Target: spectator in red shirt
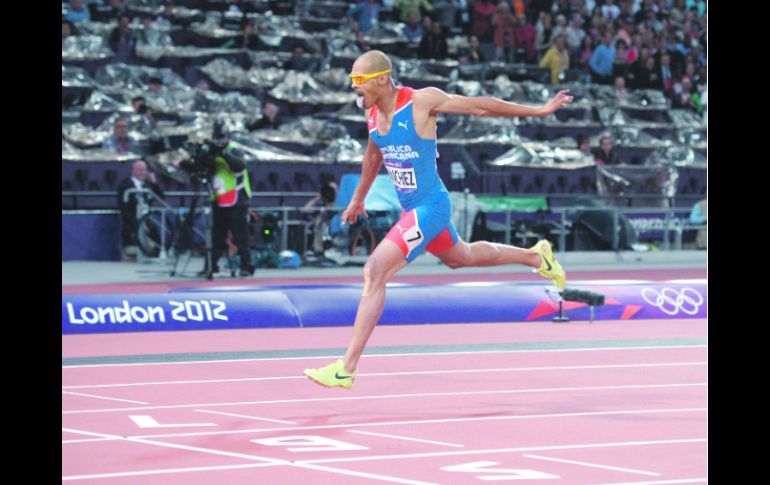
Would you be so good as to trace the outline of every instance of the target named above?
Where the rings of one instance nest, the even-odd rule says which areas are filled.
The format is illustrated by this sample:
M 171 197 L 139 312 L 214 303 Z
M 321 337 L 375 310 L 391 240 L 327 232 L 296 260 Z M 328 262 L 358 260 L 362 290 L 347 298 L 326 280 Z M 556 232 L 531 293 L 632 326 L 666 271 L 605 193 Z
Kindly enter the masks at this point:
M 492 17 L 496 11 L 497 6 L 490 0 L 475 0 L 473 4 L 472 14 L 472 33 L 478 37 L 481 42 L 490 42 L 492 39 Z
M 526 63 L 531 64 L 536 63 L 536 54 L 535 41 L 536 35 L 534 26 L 527 22 L 525 15 L 521 14 L 516 16 L 516 22 L 513 30 L 516 58 L 520 60 L 523 59 Z
M 495 61 L 514 63 L 514 38 L 513 33 L 514 21 L 514 17 L 507 3 L 502 1 L 498 4 L 496 12 L 492 17 L 492 23 L 494 30 L 494 43 L 496 47 L 496 52 Z

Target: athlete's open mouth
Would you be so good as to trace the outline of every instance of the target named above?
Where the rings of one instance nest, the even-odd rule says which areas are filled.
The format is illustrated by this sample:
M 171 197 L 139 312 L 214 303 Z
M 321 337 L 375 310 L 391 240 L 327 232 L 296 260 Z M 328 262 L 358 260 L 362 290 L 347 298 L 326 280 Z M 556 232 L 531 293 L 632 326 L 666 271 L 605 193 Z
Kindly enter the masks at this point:
M 360 95 L 359 94 L 356 98 L 356 104 L 359 108 L 363 109 L 364 107 L 364 96 Z

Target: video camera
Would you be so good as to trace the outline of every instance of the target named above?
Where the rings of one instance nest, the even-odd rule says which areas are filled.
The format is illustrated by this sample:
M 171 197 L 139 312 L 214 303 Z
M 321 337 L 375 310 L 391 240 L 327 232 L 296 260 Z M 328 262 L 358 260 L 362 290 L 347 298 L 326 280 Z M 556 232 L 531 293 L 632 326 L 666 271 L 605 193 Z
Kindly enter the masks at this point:
M 190 158 L 181 162 L 180 167 L 189 174 L 193 181 L 198 183 L 205 184 L 209 181 L 216 171 L 216 165 L 215 160 L 217 156 L 222 156 L 229 139 L 229 134 L 223 122 L 217 120 L 214 124 L 212 139 L 199 144 L 191 143 L 186 144 L 186 149 L 190 154 Z

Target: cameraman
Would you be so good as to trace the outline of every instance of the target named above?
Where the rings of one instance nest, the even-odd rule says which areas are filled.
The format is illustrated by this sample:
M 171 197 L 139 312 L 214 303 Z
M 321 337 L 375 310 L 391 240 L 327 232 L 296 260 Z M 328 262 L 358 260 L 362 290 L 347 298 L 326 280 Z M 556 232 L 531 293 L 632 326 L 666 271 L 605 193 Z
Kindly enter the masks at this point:
M 245 164 L 230 155 L 229 134 L 223 123 L 217 122 L 214 126 L 214 130 L 211 142 L 213 159 L 213 163 L 210 169 L 213 174 L 212 181 L 213 191 L 212 195 L 213 221 L 212 237 L 213 241 L 212 264 L 212 273 L 218 272 L 218 260 L 225 252 L 227 248 L 226 240 L 228 231 L 232 232 L 232 243 L 237 246 L 240 259 L 240 266 L 239 277 L 250 277 L 254 272 L 248 240 L 248 202 L 251 195 L 251 191 L 249 179 Z M 208 267 L 204 267 L 204 274 L 208 273 Z

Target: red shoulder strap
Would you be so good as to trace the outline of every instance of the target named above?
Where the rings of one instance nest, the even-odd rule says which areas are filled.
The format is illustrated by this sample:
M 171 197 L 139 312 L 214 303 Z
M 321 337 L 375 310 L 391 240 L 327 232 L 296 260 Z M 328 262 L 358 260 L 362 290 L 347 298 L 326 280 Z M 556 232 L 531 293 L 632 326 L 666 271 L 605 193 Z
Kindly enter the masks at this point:
M 409 87 L 402 86 L 398 88 L 398 94 L 395 109 L 397 111 L 407 104 L 412 100 L 414 89 Z
M 370 109 L 370 113 L 367 122 L 367 127 L 368 131 L 370 131 L 377 128 L 377 106 L 375 105 Z

